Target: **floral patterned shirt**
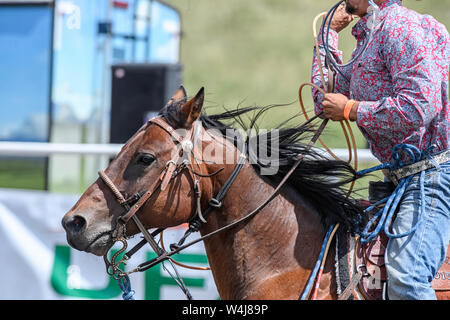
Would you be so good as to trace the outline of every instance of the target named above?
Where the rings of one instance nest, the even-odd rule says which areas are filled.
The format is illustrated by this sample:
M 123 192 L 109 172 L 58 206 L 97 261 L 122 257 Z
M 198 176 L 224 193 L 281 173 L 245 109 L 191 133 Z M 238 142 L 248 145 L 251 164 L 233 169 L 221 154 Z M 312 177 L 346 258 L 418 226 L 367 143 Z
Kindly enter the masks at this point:
M 449 78 L 450 38 L 446 27 L 428 15 L 423 15 L 402 6 L 401 0 L 387 0 L 380 5 L 380 22 L 365 52 L 351 65 L 341 69 L 349 81 L 337 73 L 336 78 L 336 92 L 361 102 L 357 114 L 357 125 L 369 143 L 372 152 L 382 163 L 391 162 L 391 151 L 395 145 L 403 143 L 411 144 L 423 151 L 435 144 L 434 153 L 449 149 Z M 368 14 L 353 27 L 352 33 L 358 41 L 353 55 L 357 54 L 370 34 L 367 26 Z M 342 63 L 342 53 L 338 49 L 338 34 L 331 29 L 329 42 L 331 52 L 338 63 Z M 323 97 L 319 90 L 312 89 L 316 114 L 323 110 L 321 104 Z M 312 78 L 313 83 L 321 86 L 317 57 L 314 55 Z M 321 51 L 322 61 L 324 61 L 325 52 L 322 46 Z M 326 70 L 325 77 L 329 76 Z

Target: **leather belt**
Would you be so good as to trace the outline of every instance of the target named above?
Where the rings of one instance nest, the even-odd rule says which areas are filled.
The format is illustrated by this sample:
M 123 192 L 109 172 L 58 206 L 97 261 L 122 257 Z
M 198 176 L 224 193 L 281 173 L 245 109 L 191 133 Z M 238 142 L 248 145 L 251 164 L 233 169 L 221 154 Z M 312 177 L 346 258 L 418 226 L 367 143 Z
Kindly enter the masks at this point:
M 450 149 L 423 160 L 415 163 L 396 170 L 388 171 L 390 170 L 383 170 L 385 176 L 392 182 L 397 186 L 399 182 L 402 179 L 421 172 L 432 168 L 436 168 L 438 165 L 443 164 L 450 161 Z

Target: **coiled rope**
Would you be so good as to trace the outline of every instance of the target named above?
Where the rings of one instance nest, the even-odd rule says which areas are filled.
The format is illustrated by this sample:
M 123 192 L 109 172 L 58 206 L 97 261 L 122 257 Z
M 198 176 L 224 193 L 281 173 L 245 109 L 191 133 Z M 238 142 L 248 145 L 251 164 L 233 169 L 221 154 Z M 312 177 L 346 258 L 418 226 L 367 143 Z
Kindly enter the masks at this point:
M 383 230 L 386 235 L 390 238 L 400 238 L 405 237 L 413 233 L 419 226 L 423 219 L 425 207 L 424 202 L 425 197 L 424 184 L 425 171 L 421 171 L 419 179 L 421 209 L 416 223 L 409 231 L 399 234 L 394 234 L 389 231 L 394 215 L 402 198 L 414 175 L 400 179 L 398 184 L 392 195 L 381 200 L 369 207 L 364 211 L 369 212 L 381 205 L 385 204 L 383 208 L 378 211 L 370 220 L 363 231 L 358 232 L 361 235 L 360 242 L 366 244 L 375 239 L 379 234 Z M 408 144 L 400 144 L 393 147 L 392 155 L 393 162 L 384 164 L 365 170 L 359 171 L 357 175 L 364 175 L 373 172 L 385 169 L 396 170 L 423 160 L 429 157 L 430 153 L 434 146 L 430 147 L 423 153 L 415 146 Z M 406 164 L 401 160 L 400 155 L 403 150 L 409 155 L 410 163 Z M 370 230 L 377 220 L 378 222 L 371 232 Z

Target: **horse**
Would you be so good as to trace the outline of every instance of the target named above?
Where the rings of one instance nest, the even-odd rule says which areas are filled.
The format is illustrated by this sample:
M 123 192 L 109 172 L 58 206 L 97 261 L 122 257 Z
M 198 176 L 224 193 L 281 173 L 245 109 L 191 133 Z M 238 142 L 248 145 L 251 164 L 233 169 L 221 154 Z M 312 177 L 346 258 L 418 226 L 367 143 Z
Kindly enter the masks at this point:
M 73 248 L 104 257 L 115 243 L 121 224 L 124 237 L 131 237 L 145 229 L 174 227 L 188 222 L 199 215 L 204 222 L 199 227 L 200 234 L 204 236 L 222 228 L 226 229 L 205 239 L 204 245 L 216 286 L 221 299 L 226 300 L 300 299 L 315 266 L 327 229 L 338 223 L 345 233 L 354 234 L 366 220 L 363 208 L 349 196 L 347 186 L 357 178 L 357 173 L 347 162 L 329 159 L 306 144 L 305 140 L 315 132 L 311 123 L 294 126 L 285 121 L 276 128 L 276 147 L 268 146 L 277 157 L 263 155 L 256 149 L 268 140 L 274 145 L 275 130 L 246 136 L 242 145 L 235 137 L 229 138 L 227 134 L 237 123 L 247 130 L 257 128 L 257 120 L 269 110 L 278 106 L 240 108 L 209 116 L 202 112 L 204 101 L 204 88 L 189 100 L 185 90 L 181 86 L 158 115 L 158 122 L 149 121 L 129 139 L 105 171 L 84 193 L 77 202 L 63 217 L 62 224 L 66 232 L 68 242 Z M 338 300 L 334 255 L 337 248 L 331 246 L 324 264 L 323 273 L 317 293 L 317 300 Z M 138 218 L 120 223 L 124 213 L 123 203 L 117 201 L 118 195 L 124 199 L 136 194 L 145 194 L 150 185 L 152 190 L 132 214 Z M 180 153 L 180 143 L 174 137 L 175 131 L 188 138 L 195 136 L 188 163 L 181 167 L 171 166 Z M 228 181 L 243 154 L 245 160 L 221 202 L 206 219 L 200 213 L 208 208 L 213 198 Z M 225 228 L 244 217 L 273 194 L 273 198 L 255 215 L 230 228 Z M 300 156 L 305 156 L 276 194 L 276 188 Z M 250 121 L 242 120 L 245 115 Z

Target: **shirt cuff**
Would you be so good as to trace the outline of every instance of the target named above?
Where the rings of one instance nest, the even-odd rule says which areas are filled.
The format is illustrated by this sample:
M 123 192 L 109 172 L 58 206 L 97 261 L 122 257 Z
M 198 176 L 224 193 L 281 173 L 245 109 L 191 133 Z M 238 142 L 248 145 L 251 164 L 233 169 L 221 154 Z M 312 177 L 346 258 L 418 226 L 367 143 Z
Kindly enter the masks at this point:
M 357 122 L 358 127 L 363 128 L 367 127 L 370 123 L 369 120 L 371 112 L 371 108 L 372 110 L 376 102 L 365 101 L 361 101 L 363 102 L 360 102 L 357 110 L 357 119 L 356 124 Z

